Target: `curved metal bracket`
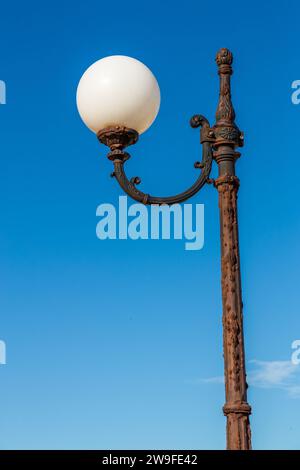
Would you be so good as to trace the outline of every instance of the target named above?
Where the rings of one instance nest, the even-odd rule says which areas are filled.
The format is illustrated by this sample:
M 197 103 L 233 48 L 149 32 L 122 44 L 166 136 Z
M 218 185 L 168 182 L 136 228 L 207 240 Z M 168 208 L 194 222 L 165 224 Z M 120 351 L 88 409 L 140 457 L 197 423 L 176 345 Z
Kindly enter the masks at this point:
M 133 129 L 117 128 L 104 129 L 98 133 L 98 138 L 101 142 L 110 147 L 111 151 L 108 155 L 108 158 L 113 161 L 114 166 L 114 170 L 111 176 L 115 177 L 122 188 L 130 197 L 139 202 L 148 205 L 155 204 L 160 205 L 165 204 L 170 205 L 183 202 L 196 194 L 206 183 L 210 182 L 209 177 L 211 169 L 213 156 L 212 153 L 212 139 L 210 135 L 210 126 L 208 120 L 204 117 L 200 115 L 194 115 L 191 120 L 190 123 L 193 128 L 201 127 L 202 161 L 194 164 L 195 168 L 201 169 L 201 173 L 195 183 L 185 191 L 173 196 L 165 197 L 155 197 L 141 191 L 136 187 L 141 181 L 140 177 L 127 178 L 124 168 L 125 161 L 131 156 L 122 149 L 127 146 L 137 141 L 138 135 Z

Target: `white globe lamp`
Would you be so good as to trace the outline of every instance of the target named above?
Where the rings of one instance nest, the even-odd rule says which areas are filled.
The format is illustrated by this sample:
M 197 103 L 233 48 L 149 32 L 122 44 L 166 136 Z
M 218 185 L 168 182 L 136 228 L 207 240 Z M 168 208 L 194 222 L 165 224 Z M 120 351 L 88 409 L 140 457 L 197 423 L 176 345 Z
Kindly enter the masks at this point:
M 155 77 L 148 67 L 141 62 L 131 57 L 117 55 L 106 57 L 97 61 L 88 68 L 80 79 L 77 90 L 77 105 L 80 116 L 88 128 L 97 134 L 104 129 L 120 127 L 132 129 L 140 135 L 149 128 L 157 116 L 160 104 L 160 89 Z

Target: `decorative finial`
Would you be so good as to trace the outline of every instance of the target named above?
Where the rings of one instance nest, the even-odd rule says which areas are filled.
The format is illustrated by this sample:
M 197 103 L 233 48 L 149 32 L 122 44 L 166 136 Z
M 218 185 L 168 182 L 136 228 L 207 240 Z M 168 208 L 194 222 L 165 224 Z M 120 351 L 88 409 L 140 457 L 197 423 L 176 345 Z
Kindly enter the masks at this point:
M 233 56 L 231 52 L 231 51 L 226 48 L 221 48 L 218 52 L 216 56 L 216 62 L 218 66 L 225 65 L 231 65 L 233 60 Z
M 230 80 L 232 73 L 232 65 L 233 57 L 232 52 L 225 48 L 221 48 L 216 55 L 216 62 L 218 66 L 218 73 L 220 77 L 220 89 L 219 100 L 216 115 L 216 123 L 213 129 L 215 139 L 214 146 L 217 147 L 224 145 L 228 145 L 236 147 L 244 145 L 242 135 L 235 123 L 235 113 L 231 98 L 231 85 Z

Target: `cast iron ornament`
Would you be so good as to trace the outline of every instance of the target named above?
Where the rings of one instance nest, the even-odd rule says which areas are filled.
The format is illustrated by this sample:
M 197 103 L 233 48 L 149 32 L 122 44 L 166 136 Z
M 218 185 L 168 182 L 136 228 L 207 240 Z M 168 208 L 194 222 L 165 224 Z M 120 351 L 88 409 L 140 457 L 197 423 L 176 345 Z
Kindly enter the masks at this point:
M 110 148 L 108 158 L 113 162 L 114 170 L 112 174 L 126 193 L 135 200 L 144 204 L 174 204 L 182 202 L 193 196 L 207 183 L 211 183 L 210 175 L 213 159 L 218 164 L 219 172 L 218 178 L 213 182 L 219 193 L 221 249 L 223 324 L 223 341 L 226 401 L 223 410 L 227 420 L 227 449 L 234 450 L 251 450 L 251 441 L 250 420 L 251 408 L 247 401 L 247 388 L 245 362 L 240 264 L 237 211 L 237 195 L 239 187 L 239 180 L 235 174 L 235 163 L 240 154 L 235 148 L 243 146 L 244 137 L 235 123 L 235 113 L 231 99 L 232 52 L 225 48 L 221 48 L 216 56 L 220 81 L 220 92 L 216 115 L 216 124 L 211 128 L 207 119 L 201 115 L 193 116 L 190 123 L 193 128 L 200 128 L 200 142 L 202 146 L 202 161 L 194 163 L 195 168 L 200 170 L 200 175 L 194 184 L 184 192 L 171 197 L 155 197 L 138 190 L 136 186 L 141 182 L 140 177 L 127 178 L 124 168 L 126 160 L 131 156 L 124 150 L 138 141 L 138 135 L 135 130 L 122 127 L 114 127 L 101 130 L 98 134 L 98 139 Z

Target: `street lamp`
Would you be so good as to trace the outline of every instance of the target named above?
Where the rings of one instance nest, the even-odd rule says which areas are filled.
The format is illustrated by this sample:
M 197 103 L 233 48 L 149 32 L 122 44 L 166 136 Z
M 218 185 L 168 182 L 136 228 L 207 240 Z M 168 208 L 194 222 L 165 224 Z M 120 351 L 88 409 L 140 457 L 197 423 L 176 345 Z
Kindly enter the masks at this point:
M 221 246 L 222 293 L 223 315 L 223 340 L 226 401 L 223 410 L 227 420 L 227 449 L 236 450 L 251 450 L 251 436 L 249 416 L 252 410 L 247 401 L 247 384 L 246 380 L 239 248 L 237 210 L 237 195 L 240 181 L 235 174 L 235 162 L 240 155 L 235 148 L 243 146 L 243 135 L 235 123 L 235 114 L 231 99 L 232 53 L 223 47 L 217 54 L 216 59 L 220 81 L 220 91 L 215 124 L 212 128 L 207 119 L 201 115 L 193 116 L 190 123 L 193 128 L 200 128 L 200 142 L 202 146 L 202 162 L 195 162 L 195 168 L 200 169 L 200 175 L 194 184 L 184 192 L 170 197 L 155 197 L 141 191 L 136 186 L 141 182 L 139 177 L 127 178 L 123 165 L 130 156 L 124 149 L 137 142 L 138 138 L 153 122 L 158 112 L 160 101 L 159 87 L 153 74 L 145 65 L 134 59 L 123 56 L 112 56 L 99 60 L 89 67 L 80 80 L 77 92 L 77 104 L 80 115 L 87 126 L 96 133 L 99 141 L 110 148 L 108 158 L 113 162 L 114 170 L 112 174 L 125 192 L 135 200 L 144 204 L 172 204 L 184 201 L 196 194 L 206 183 L 213 183 L 219 194 Z M 209 178 L 213 159 L 218 164 L 218 176 L 215 181 Z

